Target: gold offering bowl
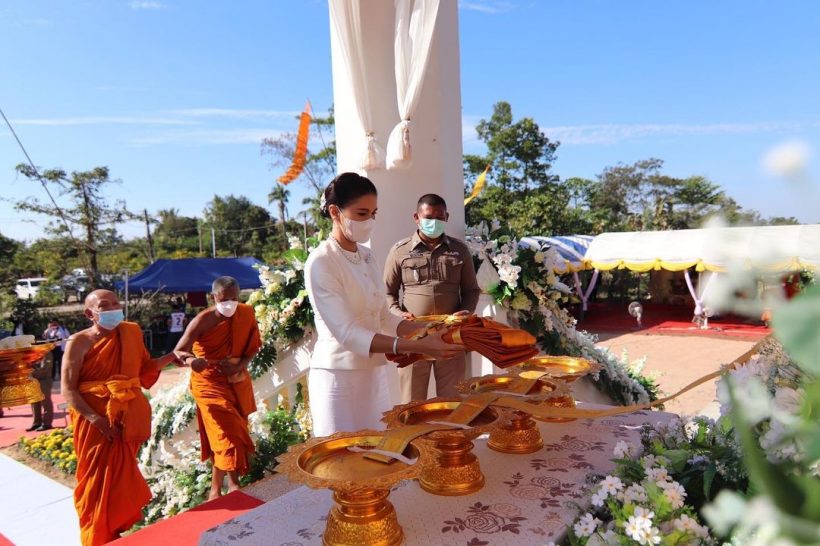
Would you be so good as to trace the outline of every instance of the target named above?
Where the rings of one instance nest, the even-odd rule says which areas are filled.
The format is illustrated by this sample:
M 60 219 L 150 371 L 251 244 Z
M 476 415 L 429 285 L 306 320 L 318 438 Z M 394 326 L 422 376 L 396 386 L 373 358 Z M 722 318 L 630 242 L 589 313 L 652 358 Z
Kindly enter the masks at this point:
M 327 488 L 332 490 L 335 504 L 331 509 L 323 537 L 323 544 L 331 546 L 362 545 L 397 546 L 403 543 L 404 536 L 392 504 L 387 500 L 391 487 L 400 481 L 417 478 L 420 474 L 424 465 L 432 462 L 434 455 L 430 446 L 418 441 L 410 442 L 402 454 L 409 459 L 416 459 L 415 465 L 393 459 L 389 464 L 365 458 L 367 448 L 376 447 L 386 433 L 368 430 L 354 432 L 340 432 L 328 437 L 313 438 L 305 443 L 292 446 L 287 453 L 279 457 L 277 471 L 286 475 L 291 481 L 304 484 L 312 488 Z M 366 451 L 352 451 L 348 448 L 362 448 Z
M 55 343 L 42 343 L 23 348 L 7 349 L 0 350 L 0 407 L 10 407 L 29 404 L 41 401 L 45 398 L 37 380 L 31 377 L 31 372 L 34 364 L 43 358 L 55 347 Z
M 546 374 L 547 377 L 571 383 L 582 377 L 600 371 L 602 368 L 600 364 L 580 357 L 541 355 L 528 360 L 521 365 L 522 369 L 518 376 L 525 378 L 536 377 L 540 374 Z M 563 408 L 575 408 L 575 401 L 571 395 L 553 397 L 549 402 L 552 406 Z M 576 419 L 571 418 L 544 418 L 535 416 L 535 419 L 545 422 L 568 422 Z
M 517 410 L 505 411 L 500 425 L 491 431 L 488 442 L 489 448 L 502 453 L 521 454 L 532 453 L 539 450 L 543 445 L 543 440 L 537 425 L 529 413 Z M 489 375 L 479 378 L 473 378 L 460 382 L 457 386 L 458 391 L 463 394 L 470 394 L 491 391 L 511 391 L 521 383 L 521 379 L 514 375 Z M 540 395 L 550 398 L 534 400 L 529 403 L 535 404 L 549 404 L 554 399 L 561 399 L 567 396 L 565 388 L 557 382 L 544 377 L 539 377 L 527 392 L 517 394 Z
M 454 496 L 471 494 L 478 491 L 483 487 L 485 480 L 477 458 L 472 452 L 473 445 L 472 440 L 496 427 L 501 417 L 501 412 L 489 405 L 467 424 L 470 428 L 454 428 L 432 432 L 421 438 L 424 441 L 433 443 L 437 453 L 435 464 L 424 465 L 419 481 L 422 489 L 436 495 Z M 397 406 L 385 413 L 382 421 L 387 424 L 388 429 L 395 429 L 403 426 L 446 421 L 451 413 L 462 403 L 462 399 L 448 398 L 434 398 L 429 400 L 412 402 L 408 404 Z
M 597 363 L 578 357 L 541 355 L 528 360 L 521 365 L 524 371 L 519 374 L 523 378 L 535 376 L 527 372 L 536 372 L 546 374 L 549 378 L 559 379 L 571 383 L 584 376 L 601 371 L 601 366 Z

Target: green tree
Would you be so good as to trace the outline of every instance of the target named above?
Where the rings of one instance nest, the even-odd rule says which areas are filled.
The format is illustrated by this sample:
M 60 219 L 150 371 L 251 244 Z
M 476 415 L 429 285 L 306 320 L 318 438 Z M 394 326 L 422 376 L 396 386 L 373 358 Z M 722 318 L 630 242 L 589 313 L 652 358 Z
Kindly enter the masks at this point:
M 210 241 L 210 232 L 204 234 L 199 218 L 180 215 L 178 209 L 170 208 L 168 209 L 160 209 L 157 213 L 157 219 L 153 235 L 158 256 L 166 258 L 178 258 L 203 256 L 208 254 L 209 243 L 205 244 L 203 240 Z
M 524 118 L 514 121 L 510 104 L 502 101 L 495 104 L 491 118 L 479 122 L 476 129 L 479 138 L 488 147 L 485 155 L 468 154 L 464 156 L 464 171 L 467 179 L 474 179 L 487 165 L 491 165 L 487 180 L 488 185 L 479 197 L 469 204 L 466 212 L 468 223 L 474 225 L 483 220 L 495 218 L 506 222 L 516 235 L 545 234 L 561 234 L 582 232 L 589 223 L 582 218 L 586 215 L 580 211 L 568 212 L 570 201 L 573 197 L 571 188 L 564 186 L 551 170 L 559 143 L 550 140 L 532 118 Z
M 61 169 L 45 170 L 40 177 L 37 171 L 29 165 L 19 164 L 16 168 L 19 173 L 31 180 L 42 180 L 56 188 L 61 196 L 69 202 L 61 207 L 34 199 L 21 200 L 16 203 L 16 209 L 41 214 L 60 219 L 51 222 L 47 230 L 58 236 L 67 236 L 87 264 L 89 275 L 94 285 L 99 282 L 98 254 L 106 235 L 111 233 L 116 225 L 125 219 L 134 216 L 125 207 L 125 203 L 121 201 L 110 203 L 103 193 L 108 184 L 119 182 L 109 178 L 109 171 L 107 167 L 97 167 L 89 171 L 74 171 L 70 175 Z M 76 236 L 74 230 L 81 232 Z
M 276 202 L 279 213 L 279 219 L 282 230 L 282 234 L 285 238 L 287 235 L 286 229 L 287 211 L 287 204 L 290 193 L 283 184 L 276 183 L 268 196 L 268 203 L 270 204 Z
M 204 218 L 206 227 L 215 229 L 217 252 L 226 255 L 241 256 L 248 255 L 258 257 L 263 255 L 265 246 L 273 232 L 274 222 L 266 208 L 253 204 L 247 197 L 230 195 L 225 197 L 215 196 L 208 204 L 205 210 Z
M 17 272 L 13 266 L 13 260 L 21 245 L 16 241 L 0 234 L 0 292 L 8 292 L 12 290 L 16 282 L 18 276 Z

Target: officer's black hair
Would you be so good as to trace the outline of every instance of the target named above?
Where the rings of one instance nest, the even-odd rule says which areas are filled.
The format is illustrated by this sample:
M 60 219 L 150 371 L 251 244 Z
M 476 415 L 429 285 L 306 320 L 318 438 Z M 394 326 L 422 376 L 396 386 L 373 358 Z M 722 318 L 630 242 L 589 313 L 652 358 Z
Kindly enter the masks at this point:
M 430 193 L 422 196 L 418 201 L 417 206 L 417 210 L 424 204 L 434 207 L 442 206 L 447 211 L 447 206 L 445 200 L 440 196 L 436 194 Z

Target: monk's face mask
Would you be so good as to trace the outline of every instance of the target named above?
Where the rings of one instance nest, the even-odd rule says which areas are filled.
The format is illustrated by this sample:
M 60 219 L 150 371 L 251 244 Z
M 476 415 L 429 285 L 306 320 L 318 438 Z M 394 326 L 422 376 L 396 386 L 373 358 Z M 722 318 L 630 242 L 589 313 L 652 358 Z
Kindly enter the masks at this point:
M 238 303 L 238 302 L 233 300 L 224 301 L 216 302 L 215 306 L 218 312 L 222 315 L 226 317 L 231 317 L 235 313 Z

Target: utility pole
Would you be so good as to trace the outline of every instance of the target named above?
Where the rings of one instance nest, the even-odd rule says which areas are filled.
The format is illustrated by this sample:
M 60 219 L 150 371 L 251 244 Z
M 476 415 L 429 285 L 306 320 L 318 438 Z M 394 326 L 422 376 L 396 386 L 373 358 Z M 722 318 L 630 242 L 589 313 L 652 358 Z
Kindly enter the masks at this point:
M 145 220 L 147 238 L 149 253 L 149 258 L 152 264 L 155 260 L 155 256 L 152 237 L 150 229 L 149 219 L 147 213 L 147 209 L 144 209 L 144 222 Z
M 197 223 L 198 238 L 199 244 L 199 255 L 201 256 L 203 251 L 202 244 L 202 228 L 201 224 L 198 220 Z
M 307 211 L 302 211 L 298 214 L 302 215 L 303 219 L 303 233 L 304 247 L 307 251 L 308 246 L 307 243 Z
M 216 249 L 215 234 L 215 230 L 212 226 L 211 228 L 212 248 L 212 257 L 215 258 L 216 256 Z

